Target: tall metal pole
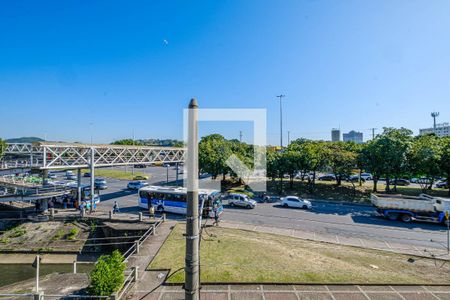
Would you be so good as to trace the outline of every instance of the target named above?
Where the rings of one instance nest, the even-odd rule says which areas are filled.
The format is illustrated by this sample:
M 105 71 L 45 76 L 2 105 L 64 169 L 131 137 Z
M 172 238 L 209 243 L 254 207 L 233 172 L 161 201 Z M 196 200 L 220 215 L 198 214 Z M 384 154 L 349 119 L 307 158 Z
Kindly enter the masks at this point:
M 198 218 L 199 214 L 198 185 L 198 122 L 198 110 L 197 112 L 198 105 L 196 99 L 191 99 L 189 104 L 188 121 L 188 141 L 187 164 L 187 206 L 186 229 L 186 244 L 185 267 L 185 300 L 199 300 L 199 285 L 200 281 L 199 276 L 199 222 Z
M 288 134 L 287 145 L 288 147 L 290 143 L 290 131 L 288 131 L 287 134 Z
M 90 185 L 91 195 L 90 211 L 92 214 L 94 204 L 95 186 L 94 170 L 95 158 L 95 151 L 94 147 L 91 147 L 90 162 L 90 172 L 91 174 L 90 181 L 91 187 Z
M 433 131 L 436 136 L 436 119 L 439 115 L 439 112 L 432 112 L 431 115 L 433 119 L 433 130 L 435 131 Z
M 38 254 L 36 257 L 36 293 L 39 294 L 39 276 L 40 270 L 39 272 L 40 264 L 40 257 Z
M 282 109 L 282 98 L 286 96 L 282 94 L 277 96 L 275 96 L 279 98 L 280 106 L 280 146 L 282 149 L 283 145 L 283 126 Z

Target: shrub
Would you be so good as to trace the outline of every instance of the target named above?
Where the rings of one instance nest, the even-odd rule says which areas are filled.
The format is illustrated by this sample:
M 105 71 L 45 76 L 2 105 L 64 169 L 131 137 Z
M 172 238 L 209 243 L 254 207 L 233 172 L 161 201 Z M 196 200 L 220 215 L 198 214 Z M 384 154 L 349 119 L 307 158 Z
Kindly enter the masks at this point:
M 10 235 L 8 236 L 11 238 L 16 238 L 21 236 L 25 234 L 26 232 L 25 228 L 17 227 L 12 230 L 11 231 Z
M 55 235 L 52 237 L 52 241 L 55 241 L 61 239 L 64 235 L 65 233 L 63 229 L 58 229 Z
M 126 266 L 124 262 L 123 263 L 124 258 L 122 254 L 116 249 L 111 255 L 102 255 L 99 259 L 93 270 L 91 271 L 90 276 L 91 281 L 89 289 L 89 293 L 92 295 L 103 296 L 108 296 L 117 291 L 121 288 L 125 280 L 124 275 L 124 271 Z
M 79 233 L 79 229 L 75 227 L 72 227 L 69 232 L 67 238 L 69 240 L 74 240 L 78 234 Z

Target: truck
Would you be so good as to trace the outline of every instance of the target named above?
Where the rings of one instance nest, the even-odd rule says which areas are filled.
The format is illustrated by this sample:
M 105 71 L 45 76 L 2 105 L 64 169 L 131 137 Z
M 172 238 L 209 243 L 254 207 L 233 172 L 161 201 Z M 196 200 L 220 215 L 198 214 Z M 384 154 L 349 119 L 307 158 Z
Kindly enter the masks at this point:
M 376 208 L 378 213 L 387 219 L 392 221 L 399 220 L 408 223 L 414 220 L 432 222 L 447 225 L 448 222 L 446 217 L 450 212 L 450 199 L 448 199 L 437 197 L 433 197 L 426 194 L 421 194 L 417 196 L 395 195 L 373 194 L 371 196 L 371 202 Z

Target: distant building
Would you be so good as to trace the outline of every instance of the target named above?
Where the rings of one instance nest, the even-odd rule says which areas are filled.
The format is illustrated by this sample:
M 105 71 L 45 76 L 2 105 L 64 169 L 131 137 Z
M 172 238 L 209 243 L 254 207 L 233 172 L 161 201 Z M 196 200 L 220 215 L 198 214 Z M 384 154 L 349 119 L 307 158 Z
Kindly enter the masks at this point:
M 341 140 L 340 135 L 340 130 L 338 129 L 333 128 L 331 132 L 331 140 L 334 142 L 340 141 Z
M 357 143 L 363 143 L 363 133 L 361 132 L 357 132 L 352 130 L 348 133 L 344 133 L 343 136 L 343 141 L 346 142 L 351 141 Z
M 439 124 L 436 124 L 436 135 L 439 137 L 443 137 L 450 136 L 450 124 L 448 123 L 443 123 Z M 434 133 L 434 129 L 432 126 L 431 128 L 419 129 L 419 134 L 422 135 Z

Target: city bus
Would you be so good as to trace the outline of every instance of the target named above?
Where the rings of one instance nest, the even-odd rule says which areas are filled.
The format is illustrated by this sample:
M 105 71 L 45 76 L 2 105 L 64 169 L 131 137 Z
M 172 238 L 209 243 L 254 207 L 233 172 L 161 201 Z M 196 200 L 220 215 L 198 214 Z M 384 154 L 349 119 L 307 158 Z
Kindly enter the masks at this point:
M 81 201 L 85 201 L 86 203 L 86 209 L 90 209 L 91 204 L 91 200 L 90 193 L 91 195 L 90 185 L 86 184 L 82 184 L 80 185 L 81 191 Z M 77 208 L 78 208 L 81 203 L 78 203 L 78 188 L 77 183 L 71 183 L 67 185 L 70 189 L 70 197 L 73 202 L 73 206 Z M 99 202 L 100 204 L 100 197 L 98 194 L 94 194 L 94 207 L 95 209 Z
M 149 201 L 151 201 L 151 205 L 154 206 L 155 210 L 161 212 L 166 212 L 178 214 L 186 214 L 187 200 L 187 189 L 182 187 L 147 186 L 140 189 L 138 195 L 139 199 L 138 204 L 140 208 L 149 209 Z M 223 211 L 223 209 L 220 192 L 216 190 L 203 189 L 199 189 L 199 210 L 203 208 L 201 215 L 204 217 L 214 218 L 214 208 L 216 205 L 219 216 Z

